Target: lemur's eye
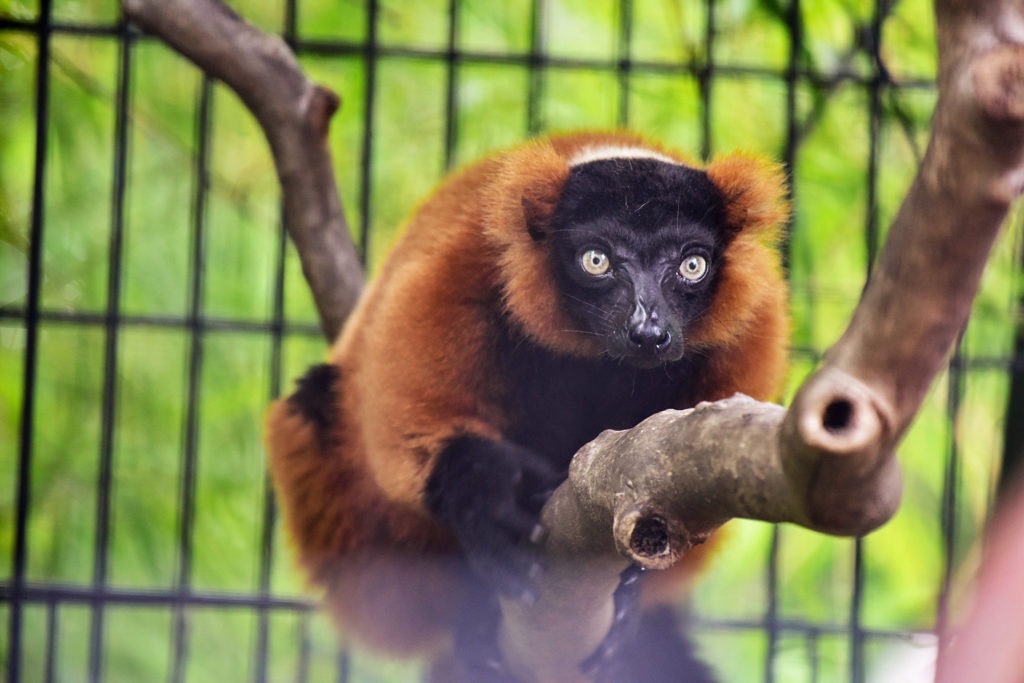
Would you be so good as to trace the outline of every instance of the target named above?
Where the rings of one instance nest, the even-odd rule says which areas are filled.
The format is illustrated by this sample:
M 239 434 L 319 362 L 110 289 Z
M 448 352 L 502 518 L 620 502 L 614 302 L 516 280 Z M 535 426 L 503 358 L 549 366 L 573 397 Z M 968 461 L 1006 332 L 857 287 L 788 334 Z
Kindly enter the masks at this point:
M 606 274 L 610 268 L 610 258 L 603 252 L 596 249 L 589 249 L 582 254 L 580 258 L 580 267 L 587 273 L 594 276 L 598 276 Z
M 681 277 L 690 282 L 698 282 L 706 276 L 708 268 L 707 260 L 702 255 L 692 254 L 684 258 L 681 263 L 678 270 Z

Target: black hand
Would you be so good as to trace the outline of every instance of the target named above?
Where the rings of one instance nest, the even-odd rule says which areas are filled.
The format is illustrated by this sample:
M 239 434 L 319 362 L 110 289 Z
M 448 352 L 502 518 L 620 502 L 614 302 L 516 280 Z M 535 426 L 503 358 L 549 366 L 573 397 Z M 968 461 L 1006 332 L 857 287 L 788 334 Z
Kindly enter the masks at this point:
M 451 528 L 461 543 L 471 565 L 487 583 L 503 594 L 529 600 L 537 598 L 533 580 L 541 569 L 537 548 L 543 537 L 543 530 L 539 522 L 539 513 L 546 497 L 563 476 L 556 473 L 549 463 L 535 453 L 507 442 L 498 442 L 472 437 L 464 437 L 454 441 L 445 449 L 427 483 L 426 494 L 428 508 Z

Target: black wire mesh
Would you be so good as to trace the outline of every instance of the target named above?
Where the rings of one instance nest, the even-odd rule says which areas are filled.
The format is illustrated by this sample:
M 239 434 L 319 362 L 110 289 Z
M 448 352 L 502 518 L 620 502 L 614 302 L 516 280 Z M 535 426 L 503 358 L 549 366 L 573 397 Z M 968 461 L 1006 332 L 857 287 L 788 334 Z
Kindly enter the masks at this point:
M 189 199 L 185 304 L 179 312 L 130 310 L 131 256 L 127 250 L 131 198 L 148 190 L 132 182 L 133 142 L 143 114 L 135 98 L 139 50 L 153 42 L 120 19 L 66 19 L 55 16 L 55 0 L 39 0 L 38 7 L 0 17 L 0 40 L 27 40 L 34 48 L 34 146 L 25 241 L 25 295 L 0 301 L 0 328 L 19 333 L 17 426 L 11 426 L 10 503 L 3 501 L 2 538 L 10 539 L 9 565 L 0 576 L 0 607 L 6 608 L 5 672 L 7 681 L 111 678 L 119 651 L 110 645 L 123 610 L 154 610 L 164 622 L 164 676 L 172 681 L 203 680 L 196 663 L 207 614 L 246 614 L 239 623 L 252 632 L 244 678 L 322 680 L 326 670 L 338 681 L 359 678 L 352 661 L 314 634 L 324 626 L 300 591 L 280 587 L 282 541 L 275 532 L 274 500 L 265 474 L 257 476 L 252 508 L 256 541 L 248 547 L 254 567 L 248 585 L 228 586 L 195 575 L 201 521 L 212 514 L 202 481 L 204 464 L 215 455 L 204 440 L 215 417 L 204 412 L 224 346 L 262 344 L 264 404 L 287 388 L 284 379 L 311 358 L 292 347 L 316 348 L 318 327 L 296 298 L 301 287 L 279 214 L 263 223 L 274 236 L 267 257 L 266 316 L 229 310 L 218 300 L 214 274 L 222 266 L 207 260 L 220 227 L 212 217 L 211 186 L 218 182 L 210 155 L 225 129 L 216 125 L 218 107 L 229 107 L 208 78 L 197 79 L 191 142 L 187 142 Z M 573 55 L 558 51 L 551 18 L 555 0 L 529 0 L 523 5 L 526 40 L 521 50 L 464 48 L 462 21 L 467 8 L 484 11 L 468 0 L 437 3 L 444 36 L 424 44 L 382 39 L 382 25 L 397 7 L 374 0 L 357 3 L 364 23 L 352 39 L 309 35 L 301 0 L 286 0 L 273 27 L 312 70 L 356 63 L 362 73 L 344 105 L 359 140 L 338 163 L 352 162 L 351 183 L 342 183 L 364 261 L 379 259 L 382 204 L 392 190 L 383 174 L 382 145 L 390 126 L 381 96 L 384 81 L 394 86 L 393 70 L 440 66 L 436 99 L 443 104 L 442 127 L 436 131 L 438 159 L 421 160 L 428 178 L 467 160 L 470 122 L 462 118 L 462 98 L 472 69 L 499 67 L 522 73 L 518 130 L 501 143 L 563 125 L 565 114 L 552 111 L 547 94 L 577 78 L 610 85 L 609 124 L 626 126 L 636 122 L 635 85 L 645 77 L 687 77 L 695 86 L 696 149 L 705 158 L 718 149 L 716 113 L 732 105 L 718 94 L 739 82 L 757 82 L 777 92 L 779 112 L 751 111 L 750 116 L 782 116 L 780 156 L 797 179 L 801 147 L 825 115 L 830 98 L 852 87 L 864 96 L 866 134 L 863 240 L 865 277 L 882 240 L 882 147 L 887 128 L 901 130 L 913 148 L 922 131 L 900 106 L 902 93 L 932 94 L 929 76 L 893 78 L 883 57 L 884 26 L 900 3 L 878 0 L 864 23 L 851 22 L 856 35 L 847 54 L 826 70 L 810 62 L 804 7 L 800 1 L 747 3 L 764 21 L 775 20 L 787 39 L 785 59 L 777 65 L 756 65 L 719 59 L 719 5 L 712 0 L 675 4 L 702 20 L 700 46 L 669 61 L 639 57 L 635 2 L 608 2 L 613 48 L 602 57 Z M 61 265 L 46 260 L 48 194 L 56 181 L 48 164 L 60 151 L 53 92 L 54 41 L 72 38 L 114 46 L 116 70 L 109 98 L 114 116 L 110 163 L 109 202 L 104 295 L 99 306 L 49 305 L 44 280 Z M 175 517 L 169 578 L 163 585 L 125 586 L 111 574 L 111 543 L 120 522 L 115 490 L 127 378 L 123 358 L 139 330 L 181 335 L 180 458 L 172 481 Z M 37 483 L 41 434 L 53 415 L 40 409 L 40 391 L 53 392 L 46 370 L 45 334 L 68 332 L 99 335 L 96 460 L 90 495 L 94 504 L 90 570 L 71 580 L 30 570 Z M 760 635 L 763 681 L 794 680 L 780 669 L 780 656 L 802 655 L 801 680 L 834 680 L 837 667 L 826 665 L 842 649 L 843 680 L 868 681 L 870 648 L 890 642 L 934 642 L 930 628 L 879 627 L 865 622 L 865 591 L 870 583 L 866 542 L 854 541 L 849 555 L 849 594 L 843 620 L 793 614 L 784 602 L 786 533 L 774 528 L 765 547 L 762 604 L 749 619 L 700 612 L 697 625 L 713 633 Z M 1014 348 L 1003 355 L 956 353 L 945 381 L 945 445 L 939 510 L 942 554 L 935 593 L 937 623 L 944 621 L 956 570 L 970 540 L 963 527 L 963 457 L 956 433 L 971 378 L 985 374 L 1008 377 L 1007 414 L 1019 416 L 1024 393 L 1024 337 L 1017 326 Z M 1005 420 L 1006 463 L 1020 460 L 1021 420 Z M 793 349 L 797 363 L 812 364 L 823 350 L 811 340 Z M 784 244 L 787 266 L 793 266 L 795 246 Z M 799 211 L 802 187 L 794 181 L 794 198 Z M 220 653 L 222 657 L 238 663 L 240 653 Z

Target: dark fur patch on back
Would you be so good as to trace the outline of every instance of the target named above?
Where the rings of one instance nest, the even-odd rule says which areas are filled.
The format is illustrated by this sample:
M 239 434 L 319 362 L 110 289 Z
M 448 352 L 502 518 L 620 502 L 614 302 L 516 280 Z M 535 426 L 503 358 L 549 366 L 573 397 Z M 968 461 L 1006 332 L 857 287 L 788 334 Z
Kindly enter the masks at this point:
M 336 410 L 337 384 L 340 377 L 339 369 L 334 365 L 320 364 L 311 367 L 296 383 L 298 388 L 287 399 L 290 406 L 303 416 L 306 420 L 314 425 L 319 438 L 324 439 L 331 427 Z

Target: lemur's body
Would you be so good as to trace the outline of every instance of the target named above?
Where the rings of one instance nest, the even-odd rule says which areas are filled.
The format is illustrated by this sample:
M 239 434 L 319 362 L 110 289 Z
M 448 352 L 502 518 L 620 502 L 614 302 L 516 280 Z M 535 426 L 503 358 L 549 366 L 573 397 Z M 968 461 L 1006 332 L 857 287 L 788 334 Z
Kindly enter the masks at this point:
M 331 351 L 328 363 L 312 370 L 292 396 L 275 404 L 268 421 L 271 467 L 288 528 L 312 580 L 326 587 L 329 604 L 344 627 L 373 643 L 414 650 L 449 626 L 461 611 L 467 559 L 485 585 L 506 593 L 529 594 L 534 551 L 529 539 L 546 492 L 560 481 L 575 450 L 606 428 L 628 428 L 656 411 L 742 393 L 772 399 L 781 389 L 787 337 L 786 290 L 773 244 L 787 215 L 782 178 L 776 167 L 754 157 L 731 154 L 702 168 L 630 134 L 583 134 L 537 141 L 488 158 L 452 176 L 420 207 Z

